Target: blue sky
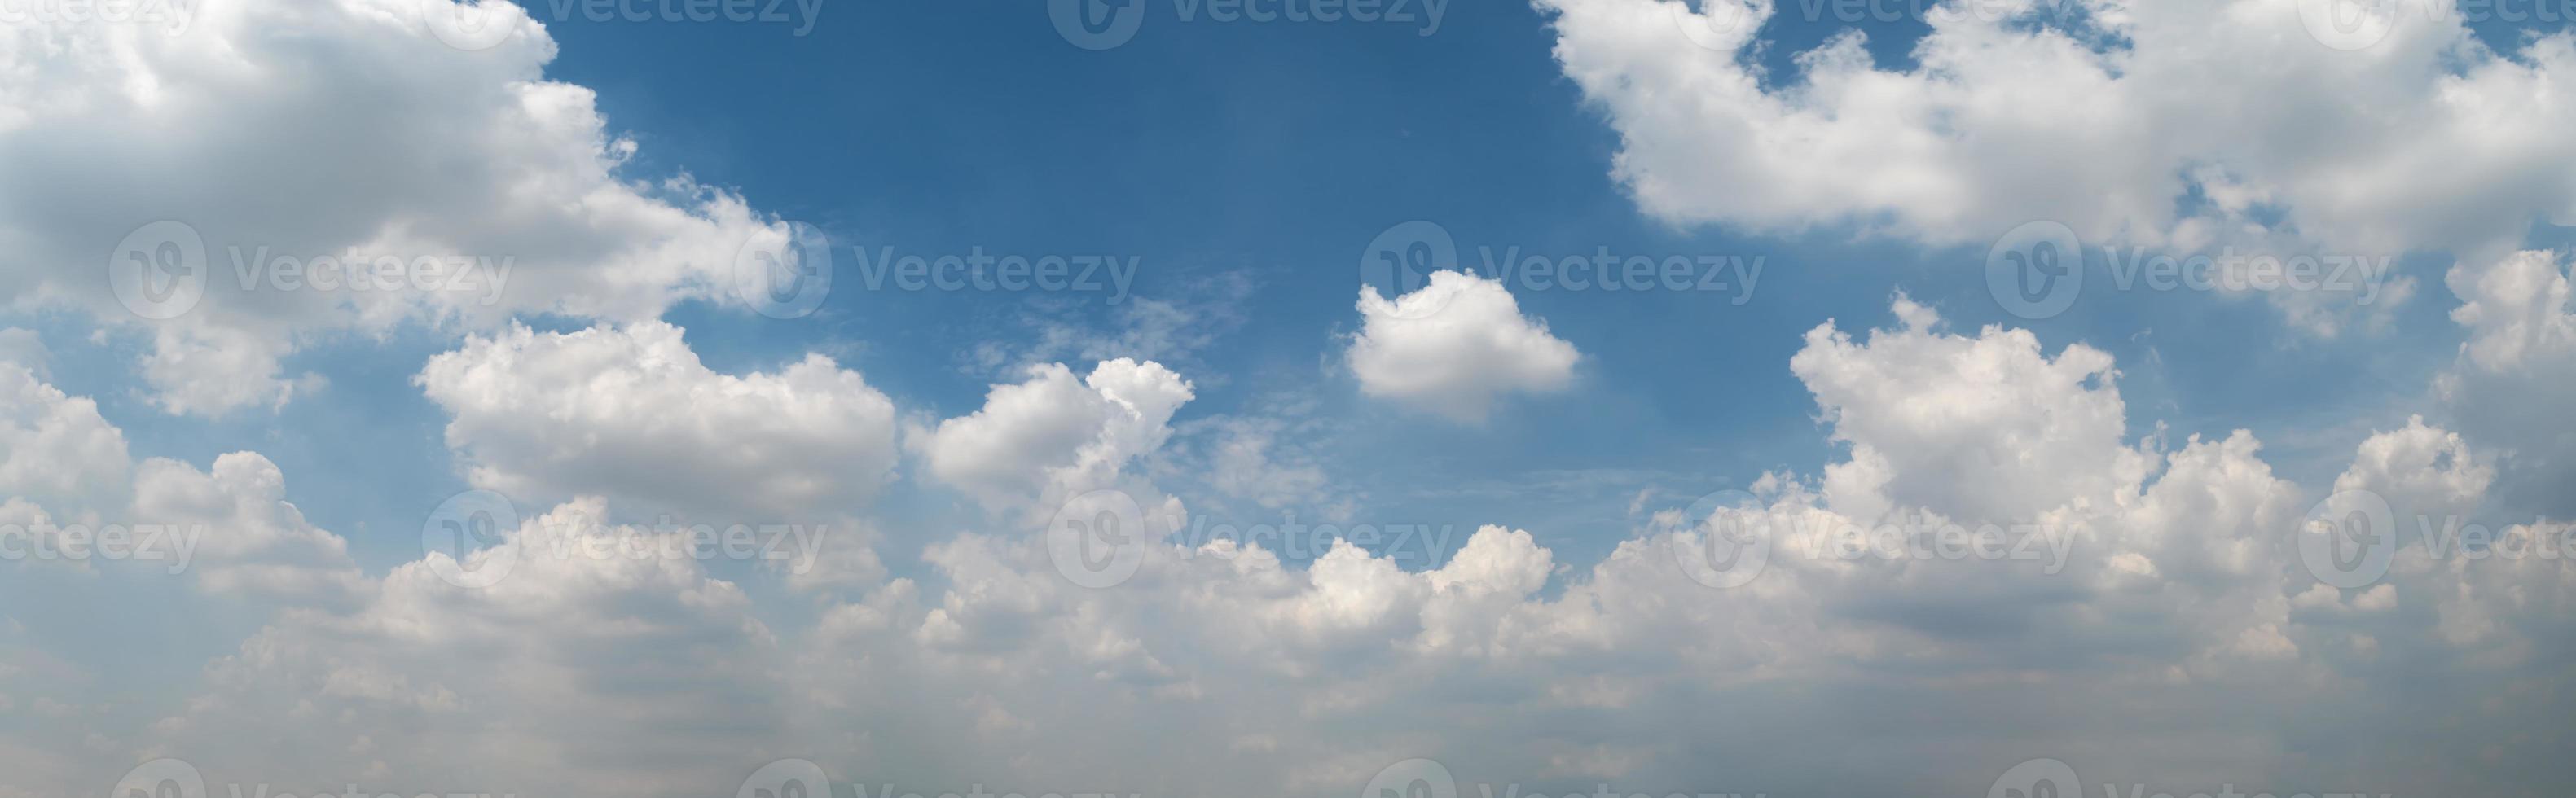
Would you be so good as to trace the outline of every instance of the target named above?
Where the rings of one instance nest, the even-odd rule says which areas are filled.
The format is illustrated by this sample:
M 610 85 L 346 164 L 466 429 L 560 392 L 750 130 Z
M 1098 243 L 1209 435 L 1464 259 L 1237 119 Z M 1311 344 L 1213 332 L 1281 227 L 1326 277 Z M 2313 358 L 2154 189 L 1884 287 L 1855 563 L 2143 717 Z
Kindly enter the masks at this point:
M 47 761 L 0 795 L 52 795 L 169 756 L 222 780 L 540 793 L 634 777 L 676 795 L 728 788 L 767 760 L 815 761 L 834 778 L 1117 786 L 1117 792 L 1347 794 L 1400 753 L 1448 762 L 1460 783 L 1877 794 L 1968 786 L 2039 757 L 2182 795 L 2205 779 L 2300 786 L 2346 771 L 2378 786 L 2543 795 L 2569 775 L 2536 754 L 2563 742 L 2563 689 L 2565 564 L 2499 573 L 2440 556 L 2349 586 L 2298 565 L 2298 525 L 2368 494 L 2398 518 L 2464 517 L 2538 538 L 2564 527 L 2576 445 L 2554 404 L 2576 369 L 2565 290 L 2571 184 L 2564 21 L 2412 20 L 2353 53 L 2327 46 L 2287 0 L 2208 0 L 2149 10 L 2089 0 L 2075 22 L 1842 20 L 1783 3 L 1761 27 L 1691 40 L 1663 0 L 1452 4 L 1430 36 L 1414 25 L 1195 22 L 1153 0 L 1134 39 L 1098 52 L 1073 45 L 1037 3 L 829 4 L 802 36 L 792 24 L 587 19 L 537 2 L 505 44 L 448 48 L 412 0 L 300 0 L 273 8 L 205 0 L 182 34 L 143 40 L 112 22 L 7 28 L 0 81 L 2 183 L 55 188 L 0 190 L 0 322 L 42 342 L 0 430 L 40 468 L 0 469 L 0 489 L 56 522 L 199 518 L 247 540 L 189 576 L 3 563 L 0 692 L 0 762 Z M 86 264 L 155 218 L 203 229 L 217 276 L 228 245 L 504 255 L 527 262 L 503 303 L 221 293 L 173 323 L 123 311 Z M 490 549 L 536 551 L 549 507 L 604 508 L 605 522 L 821 523 L 852 534 L 852 559 L 787 576 L 747 561 L 537 570 L 484 593 L 433 582 L 422 530 L 455 495 L 500 490 L 531 525 Z M 2078 530 L 2073 576 L 1984 573 L 1956 563 L 1783 564 L 1744 593 L 1694 593 L 1685 530 L 1764 514 L 1867 526 L 1909 516 Z M 1135 584 L 1078 586 L 1046 535 L 1094 490 L 1227 523 L 1425 524 L 1451 530 L 1426 560 L 1385 541 L 1340 560 L 1288 549 L 1268 569 L 1150 546 Z M 1412 221 L 1436 223 L 1471 269 L 1488 254 L 1730 257 L 1761 266 L 1744 292 L 1563 290 L 1475 275 L 1372 306 L 1359 299 L 1372 240 Z M 2329 291 L 2117 290 L 2119 257 L 2223 250 L 2391 262 L 2371 301 Z M 1100 256 L 1137 266 L 1117 291 L 949 291 L 870 286 L 863 255 Z M 797 222 L 830 238 L 832 289 L 813 313 L 769 319 L 738 300 L 724 259 Z M 2016 224 L 2044 220 L 2082 243 L 2086 286 L 2065 313 L 2028 319 L 1996 301 L 1988 269 Z M 2292 697 L 2381 724 L 2439 706 L 2508 742 L 2443 749 L 2492 767 L 2404 767 L 2402 733 L 2347 740 L 2261 714 Z M 1676 743 L 1696 714 L 1741 705 L 1781 739 L 1860 739 L 1870 706 L 1895 712 L 1884 759 L 1833 778 L 1751 734 Z M 206 734 L 213 718 L 314 712 L 331 754 L 271 758 Z M 2131 690 L 2101 714 L 2065 711 L 2093 690 Z M 1937 717 L 1992 706 L 1951 746 Z

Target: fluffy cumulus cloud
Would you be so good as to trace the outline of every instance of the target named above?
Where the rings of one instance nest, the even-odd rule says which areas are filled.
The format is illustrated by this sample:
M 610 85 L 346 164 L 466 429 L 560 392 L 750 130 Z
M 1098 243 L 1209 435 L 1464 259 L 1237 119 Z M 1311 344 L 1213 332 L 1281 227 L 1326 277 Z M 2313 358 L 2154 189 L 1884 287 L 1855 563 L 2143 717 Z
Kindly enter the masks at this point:
M 982 409 L 915 433 L 910 439 L 934 478 L 998 510 L 1046 507 L 1088 490 L 1110 487 L 1130 461 L 1161 446 L 1173 434 L 1169 422 L 1180 407 L 1195 397 L 1191 383 L 1157 362 L 1122 359 L 1099 363 L 1080 380 L 1062 363 L 1030 367 L 1023 382 L 992 386 Z
M 729 374 L 708 367 L 659 313 L 676 300 L 718 295 L 739 242 L 775 232 L 734 198 L 683 183 L 632 184 L 586 90 L 542 79 L 552 44 L 532 26 L 474 53 L 440 43 L 408 0 L 204 4 L 185 38 L 114 25 L 13 25 L 0 34 L 0 296 L 122 314 L 112 287 L 72 278 L 150 220 L 184 219 L 220 260 L 232 246 L 295 253 L 456 251 L 520 256 L 508 290 L 492 305 L 435 287 L 339 294 L 210 288 L 187 316 L 149 324 L 143 375 L 163 410 L 210 413 L 279 399 L 282 356 L 313 332 L 421 322 L 470 328 L 417 372 L 463 478 L 523 503 L 471 546 L 367 565 L 290 501 L 290 475 L 257 452 L 141 459 L 93 400 L 57 388 L 25 336 L 0 332 L 0 530 L 9 545 L 54 545 L 112 524 L 186 529 L 187 562 L 0 560 L 8 583 L 77 584 L 0 613 L 0 797 L 124 793 L 119 775 L 161 757 L 186 761 L 207 794 L 761 795 L 769 762 L 803 759 L 853 794 L 1354 795 L 1402 759 L 1439 760 L 1464 793 L 1979 795 L 2024 760 L 2066 760 L 2088 783 L 2065 792 L 2560 795 L 2569 781 L 2576 528 L 2545 502 L 2571 451 L 2558 418 L 2576 359 L 2565 256 L 2495 250 L 2450 272 L 2466 343 L 2434 388 L 2445 409 L 2372 430 L 2330 484 L 2294 484 L 2244 429 L 2180 437 L 2135 419 L 2110 352 L 2002 326 L 1954 330 L 1935 308 L 1899 296 L 1884 329 L 1822 320 L 1781 367 L 1812 396 L 1824 463 L 1641 506 L 1608 553 L 1576 561 L 1546 524 L 1492 517 L 1422 561 L 1321 524 L 1270 539 L 1183 534 L 1220 498 L 1282 514 L 1331 502 L 1337 478 L 1296 416 L 1190 416 L 1201 389 L 1143 338 L 1045 351 L 1100 357 L 1027 367 L 969 409 L 904 408 L 828 357 Z M 1805 76 L 1783 85 L 1748 72 L 1746 34 L 1677 27 L 1670 0 L 1540 0 L 1555 13 L 1561 61 L 1625 134 L 1619 173 L 1657 215 L 1774 230 L 1844 220 L 1941 243 L 2050 215 L 2093 235 L 2185 246 L 2246 231 L 2332 246 L 2485 250 L 2569 204 L 2561 105 L 2542 88 L 2575 60 L 2566 36 L 2535 38 L 2506 58 L 2438 25 L 2407 23 L 2370 49 L 2313 48 L 2290 3 L 2090 3 L 2062 26 L 1939 22 L 1909 72 L 1875 68 L 1848 38 L 1806 55 Z M 1472 423 L 1510 395 L 1565 388 L 1582 356 L 1492 281 L 1446 271 L 1411 295 L 1365 294 L 1345 359 L 1364 392 Z M 156 600 L 152 614 L 220 653 L 128 681 L 127 649 L 46 651 L 63 613 L 128 592 Z M 760 564 L 711 555 L 694 532 L 646 522 L 666 513 L 701 522 L 951 523 Z M 588 320 L 563 333 L 508 324 L 531 310 Z M 874 506 L 888 484 L 930 490 L 900 509 Z M 2341 536 L 2340 519 L 2372 516 L 2390 536 Z M 2181 110 L 2206 105 L 2239 122 L 2195 127 Z
M 2576 67 L 2576 39 L 2562 33 L 2521 40 L 2502 53 L 2483 45 L 2444 3 L 2419 0 L 2367 5 L 2240 0 L 2135 3 L 2118 0 L 1927 5 L 1930 28 L 1903 69 L 1879 66 L 1855 29 L 1795 56 L 1794 75 L 1761 69 L 1764 22 L 1824 6 L 1750 0 L 1539 0 L 1553 14 L 1562 69 L 1622 135 L 1614 172 L 1648 213 L 1670 221 L 1770 232 L 1843 225 L 1937 245 L 1984 244 L 2029 221 L 2060 221 L 2090 244 L 2132 244 L 2186 253 L 2248 247 L 2286 253 L 2450 253 L 2475 260 L 2503 254 L 2536 222 L 2576 220 L 2576 174 L 2558 135 L 2576 116 L 2559 87 Z M 2331 305 L 2356 301 L 2359 292 L 2275 292 L 2295 319 L 2329 332 L 2340 323 Z M 2349 36 L 2331 15 L 2339 11 L 2376 15 Z
M 1517 302 L 1499 280 L 1443 270 L 1414 292 L 1390 299 L 1371 288 L 1362 288 L 1358 303 L 1363 325 L 1347 353 L 1349 365 L 1366 394 L 1401 401 L 1456 420 L 1482 421 L 1500 396 L 1513 393 L 1556 391 L 1569 385 L 1579 354 L 1573 345 L 1550 334 L 1544 322 L 1521 313 Z
M 538 333 L 524 327 L 467 341 L 461 349 L 431 358 L 415 380 L 452 417 L 445 436 L 472 484 L 528 501 L 551 502 L 581 495 L 605 496 L 632 510 L 671 513 L 701 524 L 790 522 L 863 507 L 889 478 L 896 454 L 894 406 L 886 396 L 822 355 L 810 355 L 775 372 L 735 376 L 712 371 L 684 341 L 682 329 L 657 321 L 597 328 L 570 333 Z
M 150 341 L 138 368 L 168 412 L 214 414 L 284 401 L 298 382 L 279 362 L 302 342 L 329 330 L 377 331 L 401 323 L 491 325 L 517 312 L 541 311 L 620 320 L 648 319 L 682 298 L 729 300 L 735 257 L 745 246 L 779 248 L 788 231 L 758 217 L 737 197 L 679 177 L 651 183 L 622 173 L 636 145 L 611 134 L 588 88 L 546 80 L 540 70 L 556 54 L 553 42 L 514 5 L 485 4 L 519 32 L 487 50 L 450 47 L 425 22 L 446 5 L 405 0 L 158 3 L 180 33 L 106 14 L 44 15 L 0 29 L 0 186 L 0 307 L 74 307 Z
M 84 765 L 13 770 L 13 789 L 67 793 L 153 756 L 187 758 L 212 781 L 536 794 L 723 795 L 771 760 L 808 759 L 838 780 L 931 793 L 971 789 L 1209 795 L 1351 795 L 1396 760 L 1430 756 L 1463 781 L 1554 792 L 1589 790 L 1974 794 L 2021 760 L 2056 756 L 2095 781 L 2413 792 L 2469 784 L 2481 794 L 2538 795 L 2560 783 L 2568 675 L 2558 667 L 2576 575 L 2562 558 L 2483 556 L 2409 543 L 2370 584 L 2326 585 L 2298 555 L 2296 533 L 2320 493 L 2376 492 L 2405 514 L 2469 513 L 2485 499 L 2493 457 L 2421 420 L 2372 435 L 2334 485 L 2304 489 L 2274 475 L 2252 434 L 2132 444 L 2109 356 L 2002 328 L 1953 333 L 1932 309 L 1899 300 L 1897 327 L 1851 333 L 1823 324 L 1789 366 L 1816 396 L 1825 435 L 1848 450 L 1817 475 L 1773 474 L 1707 501 L 1662 508 L 1599 562 L 1567 564 L 1531 530 L 1487 524 L 1429 568 L 1340 541 L 1301 565 L 1261 541 L 1183 538 L 1190 508 L 1149 479 L 1190 383 L 1154 362 L 1106 361 L 1081 378 L 1058 365 L 992 390 L 983 408 L 915 431 L 923 471 L 996 509 L 982 528 L 929 543 L 919 577 L 861 579 L 785 631 L 748 599 L 773 570 L 726 578 L 696 557 L 596 555 L 678 550 L 670 531 L 615 525 L 605 499 L 576 499 L 507 530 L 495 544 L 460 557 L 441 551 L 354 584 L 340 602 L 300 604 L 209 665 L 187 699 L 89 746 L 29 738 L 10 744 Z M 327 564 L 325 539 L 273 502 L 277 470 L 248 454 L 222 457 L 208 473 L 174 464 L 137 469 L 156 507 L 209 507 L 251 531 L 232 551 L 299 548 Z M 1134 568 L 1105 582 L 1058 545 L 1047 501 L 1105 490 L 1134 502 L 1138 533 L 1107 542 Z M 57 392 L 34 391 L 18 425 L 114 432 Z M 2350 727 L 2427 719 L 2478 733 L 2346 741 Z M 2493 550 L 2566 536 L 2564 523 L 2499 526 Z M 1872 727 L 1871 757 L 1811 744 Z M 2291 711 L 2319 706 L 2360 707 L 2329 718 Z
M 2463 431 L 2492 449 L 2511 465 L 2503 491 L 2521 505 L 2563 516 L 2576 514 L 2576 498 L 2565 487 L 2576 480 L 2576 426 L 2568 425 L 2565 397 L 2576 391 L 2576 300 L 2571 300 L 2568 258 L 2561 252 L 2523 251 L 2489 262 L 2464 262 L 2450 271 L 2446 281 L 2463 302 L 2450 315 L 2468 334 L 2451 369 L 2436 378 L 2435 391 Z
M 0 462 L 0 546 L 11 565 L 94 569 L 96 562 L 116 562 L 182 576 L 204 592 L 292 606 L 344 604 L 365 588 L 342 537 L 309 524 L 285 495 L 283 476 L 273 463 L 253 451 L 218 455 L 207 471 L 166 457 L 132 461 L 123 432 L 100 416 L 92 399 L 68 395 L 23 368 L 0 365 L 0 440 L 9 452 Z

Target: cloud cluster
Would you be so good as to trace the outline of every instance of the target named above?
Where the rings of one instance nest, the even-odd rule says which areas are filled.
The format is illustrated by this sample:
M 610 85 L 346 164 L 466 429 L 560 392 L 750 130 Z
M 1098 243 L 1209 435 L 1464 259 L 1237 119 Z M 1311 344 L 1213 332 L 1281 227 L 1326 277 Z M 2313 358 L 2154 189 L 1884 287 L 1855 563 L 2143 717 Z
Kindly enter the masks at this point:
M 1362 289 L 1358 303 L 1364 325 L 1347 352 L 1350 367 L 1365 393 L 1411 404 L 1454 420 L 1483 421 L 1499 397 L 1509 393 L 1557 391 L 1570 384 L 1579 353 L 1571 344 L 1550 334 L 1544 322 L 1522 314 L 1517 302 L 1499 280 L 1450 271 L 1433 272 L 1424 287 L 1395 298 L 1384 297 L 1372 287 Z
M 731 301 L 732 269 L 745 246 L 778 248 L 787 228 L 761 219 L 738 197 L 678 178 L 648 184 L 620 174 L 636 145 L 611 134 L 590 90 L 542 77 L 555 45 L 535 25 L 493 48 L 468 52 L 446 45 L 424 24 L 429 14 L 456 12 L 443 3 L 406 0 L 191 3 L 182 34 L 92 15 L 43 14 L 0 31 L 0 195 L 0 307 L 73 307 L 152 342 L 138 369 L 168 412 L 214 415 L 286 400 L 295 382 L 279 362 L 305 342 L 330 331 L 376 332 L 403 323 L 489 327 L 520 313 L 547 312 L 615 320 L 648 320 L 682 298 Z M 127 296 L 102 272 L 145 281 L 159 291 Z
M 889 478 L 896 458 L 894 405 L 886 396 L 822 355 L 811 355 L 774 373 L 727 375 L 708 369 L 684 342 L 682 329 L 659 321 L 542 335 L 524 327 L 467 341 L 460 349 L 431 358 L 415 380 L 451 417 L 445 436 L 472 484 L 531 501 L 557 501 L 583 495 L 607 497 L 629 511 L 668 513 L 699 522 L 760 523 L 787 521 L 863 508 Z
M 1794 75 L 1762 68 L 1765 24 L 1790 14 L 1844 6 L 1738 0 L 1539 0 L 1554 16 L 1557 61 L 1622 137 L 1613 172 L 1647 213 L 1671 222 L 1784 233 L 1839 226 L 1936 246 L 1988 244 L 2028 221 L 2064 222 L 2088 245 L 2130 244 L 2185 254 L 2235 248 L 2291 254 L 2449 254 L 2479 262 L 2507 253 L 2536 222 L 2576 222 L 2576 174 L 2560 135 L 2576 118 L 2560 87 L 2576 69 L 2576 39 L 2564 33 L 2526 38 L 2506 53 L 2485 46 L 2446 2 L 2411 0 L 2372 5 L 2256 0 L 2067 0 L 2047 2 L 1918 4 L 1930 29 L 1911 49 L 1912 66 L 1880 67 L 1854 28 L 1794 57 Z M 2331 335 L 2362 300 L 2354 291 L 2306 291 L 2268 295 L 2300 326 Z M 2385 34 L 2363 49 L 2341 50 L 2331 14 L 2368 14 Z M 2412 281 L 2400 276 L 2374 311 L 2403 302 Z

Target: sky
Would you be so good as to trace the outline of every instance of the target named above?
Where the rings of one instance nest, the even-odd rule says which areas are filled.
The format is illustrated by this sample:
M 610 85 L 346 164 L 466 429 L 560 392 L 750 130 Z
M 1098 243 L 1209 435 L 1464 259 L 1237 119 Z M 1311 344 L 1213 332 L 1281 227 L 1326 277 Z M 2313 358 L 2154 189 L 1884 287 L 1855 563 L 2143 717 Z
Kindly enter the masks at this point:
M 0 0 L 0 797 L 99 795 L 1300 795 L 2564 795 L 2576 557 L 2576 306 L 2570 298 L 2576 5 L 2405 0 L 1816 0 L 689 2 L 682 0 Z

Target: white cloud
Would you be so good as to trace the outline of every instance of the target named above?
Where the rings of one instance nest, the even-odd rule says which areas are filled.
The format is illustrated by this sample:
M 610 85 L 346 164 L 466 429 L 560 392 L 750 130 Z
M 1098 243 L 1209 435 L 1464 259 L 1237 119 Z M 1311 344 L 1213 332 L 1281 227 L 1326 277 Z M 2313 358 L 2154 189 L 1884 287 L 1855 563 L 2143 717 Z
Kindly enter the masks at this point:
M 683 330 L 661 322 L 641 322 L 618 328 L 604 326 L 567 334 L 537 333 L 521 326 L 496 336 L 471 338 L 461 349 L 431 358 L 417 379 L 428 396 L 453 416 L 445 436 L 472 483 L 526 500 L 556 501 L 579 495 L 602 495 L 630 510 L 677 513 L 696 522 L 753 523 L 792 522 L 863 507 L 889 477 L 896 455 L 893 405 L 887 397 L 822 355 L 811 355 L 776 372 L 734 376 L 710 371 L 683 340 Z
M 423 14 L 454 12 L 428 0 L 339 0 L 312 3 L 196 2 L 184 34 L 107 21 L 15 23 L 0 31 L 0 204 L 0 243 L 19 265 L 0 271 L 0 306 L 76 306 L 107 324 L 148 324 L 152 346 L 142 370 L 165 410 L 211 415 L 285 400 L 292 386 L 279 361 L 314 332 L 343 329 L 378 331 L 406 321 L 488 327 L 522 311 L 618 320 L 650 319 L 684 297 L 726 301 L 737 252 L 748 243 L 784 241 L 786 228 L 760 220 L 740 198 L 681 179 L 646 184 L 622 172 L 636 145 L 611 134 L 588 89 L 543 78 L 556 47 L 538 26 L 489 50 L 466 52 L 444 45 L 423 26 Z M 100 274 L 145 225 L 166 220 L 181 223 L 202 239 L 205 261 L 181 258 L 205 284 L 203 299 L 176 320 L 145 322 L 123 308 Z M 309 267 L 305 287 L 280 291 L 263 278 L 245 290 L 236 267 L 352 256 L 443 259 L 445 272 L 359 290 L 314 288 L 328 267 Z M 451 258 L 487 259 L 464 273 Z M 159 258 L 157 233 L 141 247 Z
M 949 419 L 911 438 L 935 478 L 966 492 L 993 509 L 1030 509 L 1111 484 L 1132 459 L 1159 448 L 1170 435 L 1172 414 L 1195 396 L 1190 383 L 1158 363 L 1122 359 L 1101 362 L 1081 381 L 1062 363 L 1030 367 L 1025 382 L 992 386 L 983 407 L 970 415 Z
M 1572 345 L 1549 334 L 1545 323 L 1522 314 L 1515 299 L 1499 281 L 1445 270 L 1434 273 L 1422 288 L 1391 300 L 1371 288 L 1362 288 L 1358 303 L 1364 324 L 1348 351 L 1349 364 L 1366 394 L 1401 401 L 1459 421 L 1482 421 L 1498 397 L 1511 392 L 1553 392 L 1569 386 L 1579 354 Z
M 2515 245 L 2535 221 L 2576 219 L 2576 164 L 2560 141 L 2576 114 L 2559 89 L 2576 69 L 2576 39 L 2562 33 L 2525 40 L 2510 54 L 2490 51 L 2437 2 L 2405 0 L 2381 7 L 2402 21 L 2388 38 L 2363 51 L 2338 51 L 2312 38 L 2300 9 L 2333 4 L 2250 0 L 2102 1 L 1938 5 L 1907 69 L 1880 69 L 1855 28 L 1796 56 L 1797 75 L 1761 71 L 1764 22 L 1814 6 L 1754 0 L 1708 0 L 1702 17 L 1677 0 L 1539 0 L 1553 14 L 1559 65 L 1622 136 L 1613 171 L 1647 213 L 1670 222 L 1778 233 L 1844 225 L 1934 245 L 1987 244 L 2025 221 L 2058 220 L 2094 246 L 2126 242 L 2172 252 L 2215 252 L 2227 244 L 2278 252 L 2389 255 L 2440 251 L 2483 260 Z M 2331 333 L 2339 324 L 2320 304 L 2352 303 L 2352 294 L 2272 293 L 2301 325 Z
M 720 795 L 772 758 L 810 757 L 843 778 L 919 790 L 1056 790 L 1208 795 L 1348 794 L 1393 760 L 1433 756 L 1466 779 L 1585 791 L 1601 779 L 1644 793 L 1842 785 L 1867 793 L 1984 788 L 2003 767 L 2040 755 L 2077 757 L 2089 778 L 2174 778 L 2158 769 L 2188 761 L 2192 776 L 2258 783 L 2478 784 L 2487 795 L 2551 786 L 2549 742 L 2399 736 L 2417 754 L 2487 765 L 2430 769 L 2378 746 L 2283 764 L 2281 753 L 2316 735 L 2443 714 L 2471 727 L 2544 731 L 2564 715 L 2567 674 L 2542 655 L 2576 605 L 2576 583 L 2562 562 L 2477 563 L 2404 555 L 2384 586 L 2320 594 L 2283 546 L 2305 502 L 2243 432 L 2166 451 L 2120 445 L 2125 423 L 2108 356 L 2071 346 L 2052 358 L 2023 330 L 1946 334 L 1928 307 L 1903 306 L 1900 327 L 1853 336 L 1820 327 L 1795 367 L 1855 454 L 1813 479 L 1780 474 L 1756 482 L 1750 503 L 1703 510 L 1777 522 L 1766 571 L 1733 590 L 1703 585 L 1689 569 L 1703 534 L 1670 508 L 1597 563 L 1563 570 L 1543 531 L 1484 525 L 1439 567 L 1420 571 L 1346 544 L 1301 567 L 1260 546 L 1146 540 L 1136 577 L 1106 590 L 1075 587 L 1019 520 L 930 544 L 923 580 L 855 581 L 806 628 L 773 635 L 739 587 L 687 559 L 555 557 L 589 538 L 648 539 L 659 532 L 599 527 L 611 506 L 585 498 L 526 523 L 481 557 L 512 556 L 516 569 L 491 589 L 460 588 L 440 578 L 446 552 L 393 569 L 349 608 L 285 613 L 210 669 L 192 698 L 147 728 L 116 733 L 106 748 L 186 756 L 230 778 L 532 794 Z M 983 410 L 922 434 L 925 458 L 948 457 L 956 484 L 1019 507 L 1015 491 L 1114 486 L 1178 512 L 1126 466 L 1158 453 L 1188 384 L 1158 365 L 1109 362 L 1081 382 L 1060 366 L 996 390 Z M 2481 460 L 2447 431 L 2415 423 L 2365 442 L 2340 487 L 2411 492 L 2474 505 Z M 1853 531 L 1931 550 L 1946 521 L 2026 524 L 2065 537 L 2034 560 L 1833 554 Z M 246 454 L 169 476 L 257 500 L 274 494 L 275 469 Z M 1972 441 L 2034 436 L 2039 429 L 2071 442 L 2022 441 L 2055 470 L 2019 467 Z M 1812 740 L 1849 732 L 1856 717 L 1873 724 L 1873 757 L 1812 750 Z M 2303 722 L 2290 708 L 2383 696 L 2390 708 Z M 1871 502 L 1824 493 L 1873 449 Z M 118 770 L 120 758 L 31 739 L 26 748 Z M 1905 413 L 1951 417 L 1966 437 L 1927 436 Z M 74 774 L 24 770 L 40 795 Z M 1987 472 L 2018 492 L 2004 497 L 1958 471 Z M 1039 412 L 1061 403 L 1088 409 L 1065 419 Z M 2528 698 L 2495 703 L 2495 683 Z M 2560 532 L 2516 526 L 2522 540 Z
M 2124 446 L 2125 409 L 2115 385 L 2118 375 L 2108 353 L 2076 343 L 2051 359 L 2030 332 L 1990 327 L 1974 338 L 1936 332 L 1938 318 L 1929 309 L 1900 296 L 1894 304 L 1904 328 L 1874 332 L 1861 343 L 1829 324 L 1812 329 L 1789 367 L 1812 391 L 1837 440 L 1852 444 L 1852 461 L 1827 470 L 1827 494 L 1839 508 L 1865 516 L 1884 510 L 1890 501 L 1959 517 L 1993 520 L 2026 518 L 2073 501 L 2105 501 L 2114 486 L 2136 482 L 2148 467 L 2144 457 Z
M 2450 271 L 2445 281 L 2463 303 L 2450 314 L 2468 333 L 2453 366 L 2435 379 L 2434 390 L 2463 434 L 2504 461 L 2502 493 L 2519 509 L 2561 515 L 2576 514 L 2576 497 L 2564 489 L 2576 476 L 2576 426 L 2566 423 L 2566 397 L 2576 392 L 2576 302 L 2572 302 L 2567 261 L 2563 255 L 2545 251 L 2526 251 L 2484 262 L 2461 262 Z
M 41 562 L 69 555 L 73 566 L 88 569 L 100 562 L 188 577 L 199 588 L 215 594 L 267 599 L 291 605 L 347 603 L 364 587 L 341 537 L 307 523 L 298 509 L 284 500 L 284 480 L 276 466 L 256 452 L 236 452 L 218 456 L 208 472 L 165 457 L 132 462 L 123 432 L 100 417 L 90 398 L 69 396 L 22 368 L 0 366 L 0 465 L 0 522 L 10 526 L 9 559 Z M 123 553 L 128 544 L 103 544 L 111 527 L 127 537 L 133 554 Z M 78 527 L 81 543 L 65 548 L 66 530 Z M 30 557 L 41 538 L 49 556 Z

